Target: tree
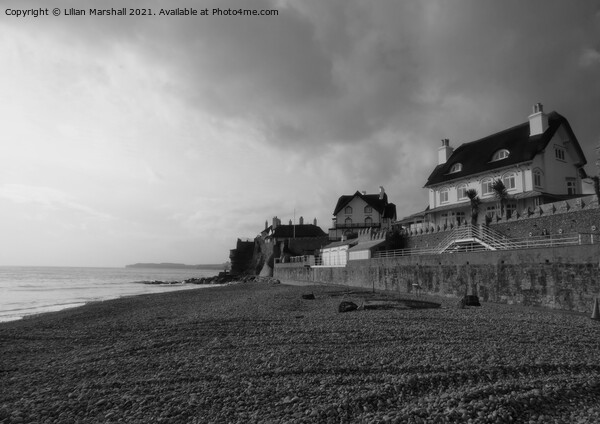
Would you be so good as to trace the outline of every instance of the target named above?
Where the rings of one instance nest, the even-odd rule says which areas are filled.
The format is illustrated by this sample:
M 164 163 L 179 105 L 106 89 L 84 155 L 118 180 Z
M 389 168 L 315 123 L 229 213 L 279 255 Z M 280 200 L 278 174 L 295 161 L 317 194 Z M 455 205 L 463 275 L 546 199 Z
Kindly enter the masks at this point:
M 479 209 L 481 202 L 476 189 L 468 189 L 465 193 L 467 197 L 468 197 L 470 201 L 471 211 L 471 224 L 476 226 L 479 213 Z
M 500 179 L 495 179 L 492 184 L 492 188 L 494 195 L 498 200 L 500 204 L 500 217 L 504 214 L 505 205 L 509 197 L 508 192 L 502 180 Z

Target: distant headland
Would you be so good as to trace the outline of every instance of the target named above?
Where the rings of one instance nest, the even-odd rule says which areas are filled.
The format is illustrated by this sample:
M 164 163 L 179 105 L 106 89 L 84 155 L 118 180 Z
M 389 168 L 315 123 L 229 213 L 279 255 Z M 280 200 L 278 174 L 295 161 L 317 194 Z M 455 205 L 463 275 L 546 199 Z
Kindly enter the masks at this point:
M 127 268 L 150 268 L 173 269 L 201 269 L 220 270 L 229 269 L 229 263 L 215 264 L 207 264 L 189 265 L 177 263 L 137 263 L 124 266 Z

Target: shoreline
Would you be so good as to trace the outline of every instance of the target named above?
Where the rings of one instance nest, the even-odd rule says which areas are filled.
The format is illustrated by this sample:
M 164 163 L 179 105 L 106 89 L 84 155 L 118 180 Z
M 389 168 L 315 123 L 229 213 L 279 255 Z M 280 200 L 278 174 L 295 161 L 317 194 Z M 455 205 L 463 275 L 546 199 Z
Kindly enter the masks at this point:
M 0 388 L 0 422 L 109 422 L 121 419 L 127 422 L 384 422 L 431 421 L 445 417 L 455 421 L 492 422 L 521 421 L 556 422 L 599 422 L 600 410 L 597 399 L 600 394 L 600 324 L 586 317 L 492 304 L 457 310 L 451 298 L 438 309 L 380 309 L 339 313 L 336 308 L 342 300 L 369 301 L 383 295 L 345 287 L 325 285 L 298 286 L 268 282 L 251 282 L 221 286 L 219 290 L 189 290 L 123 297 L 16 321 L 0 323 L 0 366 L 5 384 Z M 315 294 L 314 301 L 301 298 L 305 293 Z
M 213 287 L 229 284 L 212 284 L 176 283 L 166 283 L 162 284 L 143 282 L 132 282 L 132 284 L 141 284 L 158 287 L 168 287 L 174 289 L 171 291 L 164 291 L 153 293 L 123 294 L 116 297 L 108 297 L 100 299 L 95 299 L 82 302 L 71 302 L 63 304 L 54 304 L 37 307 L 44 310 L 38 312 L 24 314 L 14 318 L 10 317 L 0 317 L 0 325 L 11 322 L 25 320 L 40 316 L 84 307 L 89 304 L 105 302 L 123 298 L 148 295 L 160 295 L 168 293 Z M 26 309 L 19 309 L 18 311 L 28 310 Z

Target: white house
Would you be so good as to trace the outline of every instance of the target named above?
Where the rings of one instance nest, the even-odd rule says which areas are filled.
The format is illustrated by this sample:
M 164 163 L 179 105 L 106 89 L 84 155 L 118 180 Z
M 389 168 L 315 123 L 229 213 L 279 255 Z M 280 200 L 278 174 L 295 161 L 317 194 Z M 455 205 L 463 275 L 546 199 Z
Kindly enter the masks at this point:
M 531 210 L 544 203 L 580 196 L 582 192 L 581 178 L 586 175 L 582 167 L 587 163 L 583 152 L 566 118 L 555 112 L 544 113 L 542 105 L 537 103 L 527 122 L 475 141 L 463 144 L 454 150 L 445 138 L 438 150 L 438 164 L 431 173 L 425 186 L 429 192 L 429 207 L 423 212 L 402 220 L 414 226 L 426 226 L 441 229 L 471 221 L 470 201 L 465 193 L 469 189 L 475 189 L 482 202 L 479 208 L 479 223 L 500 213 L 497 200 L 492 189 L 493 182 L 498 179 L 502 180 L 509 196 L 503 217 L 509 219 L 516 213 Z
M 387 195 L 381 186 L 379 194 L 367 194 L 363 192 L 356 191 L 353 195 L 343 195 L 339 198 L 333 213 L 333 224 L 329 231 L 329 240 L 339 240 L 343 237 L 355 235 L 361 230 L 368 229 L 387 229 L 391 227 L 391 223 L 396 220 L 396 206 L 392 203 L 388 203 Z

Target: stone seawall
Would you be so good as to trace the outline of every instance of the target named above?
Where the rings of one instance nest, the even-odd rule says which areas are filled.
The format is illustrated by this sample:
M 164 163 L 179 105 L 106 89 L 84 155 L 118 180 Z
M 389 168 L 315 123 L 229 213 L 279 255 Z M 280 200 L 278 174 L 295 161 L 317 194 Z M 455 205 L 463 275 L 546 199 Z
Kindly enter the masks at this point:
M 466 294 L 476 294 L 482 301 L 545 307 L 590 313 L 592 309 L 594 297 L 600 296 L 600 244 L 536 249 L 444 254 L 350 261 L 346 267 L 318 267 L 310 268 L 294 263 L 276 264 L 273 277 L 283 281 L 310 281 L 413 294 L 419 285 L 423 293 L 460 298 Z

